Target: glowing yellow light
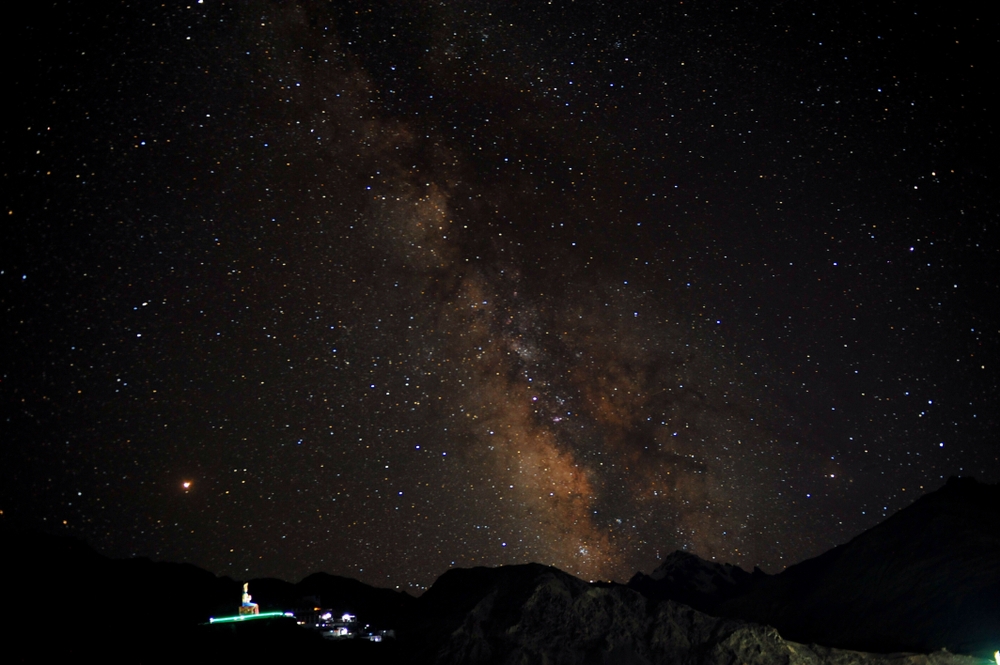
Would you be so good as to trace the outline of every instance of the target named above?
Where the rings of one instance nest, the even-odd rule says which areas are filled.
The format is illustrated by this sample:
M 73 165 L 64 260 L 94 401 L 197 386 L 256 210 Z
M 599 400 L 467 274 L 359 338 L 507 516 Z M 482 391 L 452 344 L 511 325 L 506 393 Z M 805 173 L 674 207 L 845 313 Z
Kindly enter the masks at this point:
M 182 484 L 183 489 L 187 490 L 191 488 L 193 482 L 189 481 L 183 481 Z
M 1000 665 L 1000 650 L 996 651 L 995 651 L 994 655 L 997 665 Z

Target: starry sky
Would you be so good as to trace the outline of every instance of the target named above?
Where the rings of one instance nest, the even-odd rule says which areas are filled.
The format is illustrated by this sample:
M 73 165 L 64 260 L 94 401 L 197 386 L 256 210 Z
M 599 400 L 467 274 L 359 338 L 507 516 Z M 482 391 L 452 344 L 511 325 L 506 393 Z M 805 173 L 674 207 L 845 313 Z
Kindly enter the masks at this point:
M 958 474 L 1000 482 L 997 427 L 1000 267 L 996 174 L 997 25 L 966 2 L 457 0 L 390 2 L 285 0 L 75 1 L 29 3 L 24 19 L 6 22 L 5 98 L 12 117 L 2 129 L 3 178 L 0 507 L 4 519 L 82 538 L 105 554 L 190 562 L 239 579 L 271 575 L 294 581 L 318 570 L 419 593 L 451 566 L 542 562 L 588 579 L 626 580 L 675 549 L 772 572 L 844 542 Z

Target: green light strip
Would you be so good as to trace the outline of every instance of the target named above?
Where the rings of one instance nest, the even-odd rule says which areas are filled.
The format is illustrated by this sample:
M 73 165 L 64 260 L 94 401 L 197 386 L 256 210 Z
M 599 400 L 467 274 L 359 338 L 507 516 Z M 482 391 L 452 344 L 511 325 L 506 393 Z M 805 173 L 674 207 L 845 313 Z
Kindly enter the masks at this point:
M 213 617 L 209 619 L 209 623 L 221 623 L 236 622 L 283 616 L 292 616 L 294 614 L 278 611 L 242 615 L 215 618 Z

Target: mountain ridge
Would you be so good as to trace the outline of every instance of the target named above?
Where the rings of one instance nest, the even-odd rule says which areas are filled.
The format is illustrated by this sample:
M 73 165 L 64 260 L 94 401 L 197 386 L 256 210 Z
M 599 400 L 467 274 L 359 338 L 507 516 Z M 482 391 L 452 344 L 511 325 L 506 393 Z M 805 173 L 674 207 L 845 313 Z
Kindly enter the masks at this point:
M 241 584 L 188 564 L 154 562 L 144 558 L 112 560 L 74 539 L 18 529 L 0 520 L 4 625 L 18 627 L 10 633 L 39 646 L 43 655 L 72 656 L 107 650 L 110 642 L 123 654 L 149 648 L 149 621 L 175 638 L 140 662 L 165 662 L 197 647 L 208 653 L 279 654 L 290 647 L 320 657 L 335 648 L 341 660 L 368 662 L 473 663 L 760 663 L 840 663 L 964 665 L 977 662 L 951 653 L 987 656 L 997 647 L 994 627 L 1000 619 L 1000 486 L 956 478 L 854 539 L 774 575 L 703 560 L 687 552 L 672 552 L 649 576 L 638 572 L 627 584 L 589 583 L 551 566 L 532 564 L 447 570 L 420 598 L 320 572 L 293 583 L 275 579 L 250 580 L 251 589 L 262 610 L 318 605 L 357 613 L 366 621 L 397 630 L 398 642 L 390 645 L 334 645 L 290 626 L 252 633 L 211 634 L 195 627 L 210 616 L 235 613 Z M 66 601 L 87 610 L 64 628 L 62 643 L 46 641 L 36 620 Z
M 951 478 L 943 488 L 925 495 L 872 528 L 818 556 L 793 565 L 778 574 L 750 573 L 731 565 L 705 561 L 691 554 L 671 555 L 661 564 L 659 576 L 638 573 L 627 585 L 652 598 L 679 600 L 708 613 L 776 626 L 789 639 L 865 651 L 934 651 L 942 648 L 965 653 L 992 654 L 995 626 L 1000 626 L 1000 486 L 980 483 L 971 478 Z M 699 591 L 691 581 L 700 577 L 724 583 L 710 591 Z M 728 578 L 719 571 L 728 570 Z

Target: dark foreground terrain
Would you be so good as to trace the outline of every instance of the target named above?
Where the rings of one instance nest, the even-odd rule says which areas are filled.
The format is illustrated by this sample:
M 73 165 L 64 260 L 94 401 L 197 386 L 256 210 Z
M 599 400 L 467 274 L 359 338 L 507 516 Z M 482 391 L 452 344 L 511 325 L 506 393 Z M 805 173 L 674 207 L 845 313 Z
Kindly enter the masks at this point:
M 650 575 L 638 574 L 627 585 L 587 583 L 555 568 L 534 564 L 448 571 L 420 598 L 320 573 L 293 584 L 272 578 L 250 582 L 262 610 L 289 609 L 299 612 L 314 605 L 356 613 L 365 623 L 395 630 L 397 637 L 377 644 L 361 640 L 328 641 L 289 618 L 222 625 L 205 625 L 208 617 L 235 614 L 242 583 L 184 564 L 108 559 L 77 540 L 2 525 L 3 632 L 11 662 L 40 662 L 98 656 L 105 662 L 152 663 L 218 659 L 262 662 L 274 658 L 303 658 L 310 662 L 407 663 L 481 663 L 790 664 L 983 665 L 1000 643 L 1000 487 L 956 479 L 848 543 L 773 576 L 709 562 L 677 552 Z
M 974 653 L 988 656 L 1000 646 L 1000 487 L 952 477 L 943 488 L 926 496 L 849 542 L 773 576 L 703 561 L 689 554 L 674 552 L 652 575 L 637 574 L 628 584 L 651 598 L 679 600 L 714 615 L 733 617 L 774 626 L 788 639 L 867 651 L 933 651 L 944 648 L 956 653 Z

